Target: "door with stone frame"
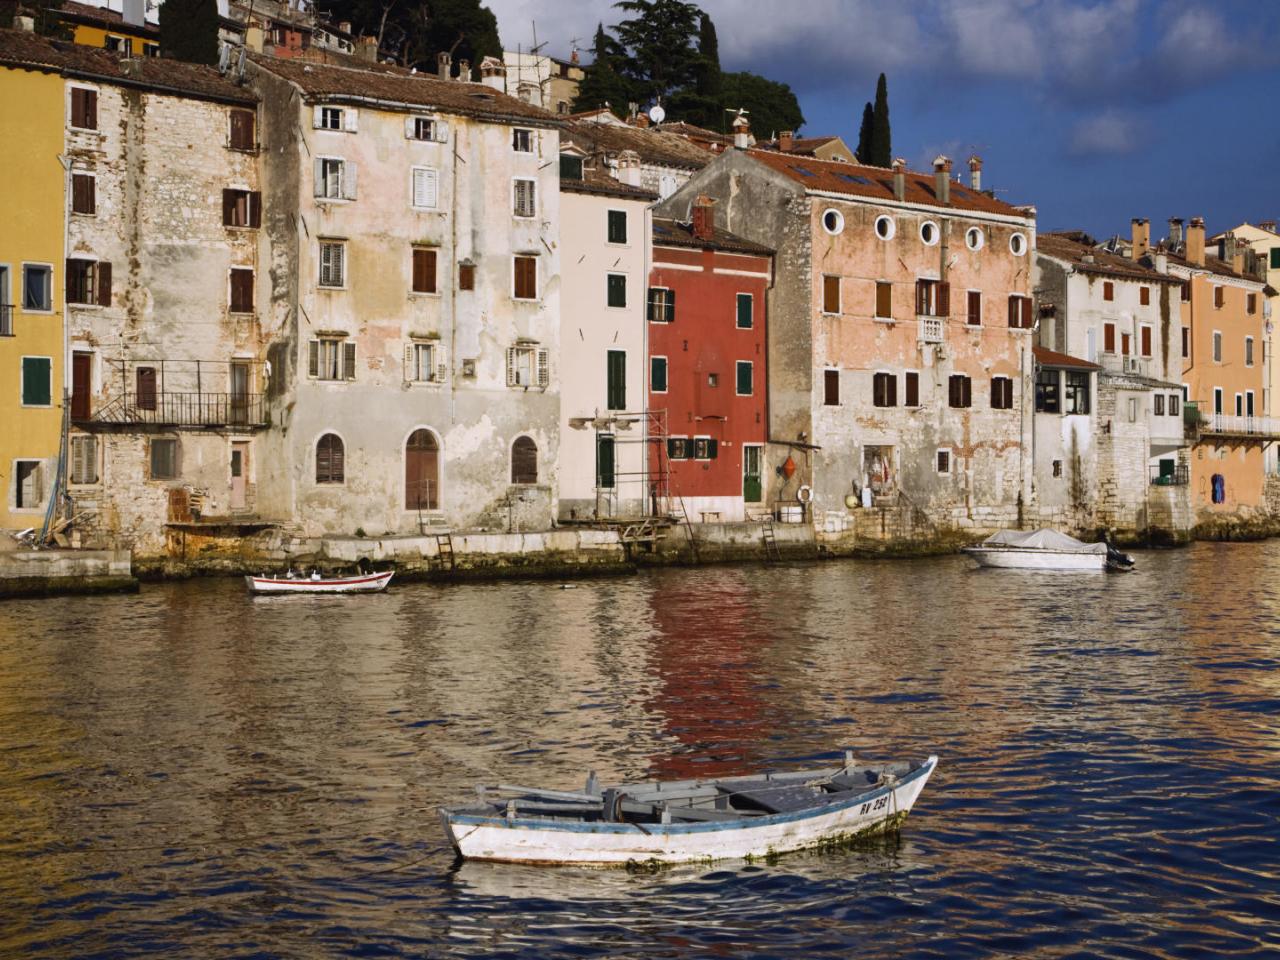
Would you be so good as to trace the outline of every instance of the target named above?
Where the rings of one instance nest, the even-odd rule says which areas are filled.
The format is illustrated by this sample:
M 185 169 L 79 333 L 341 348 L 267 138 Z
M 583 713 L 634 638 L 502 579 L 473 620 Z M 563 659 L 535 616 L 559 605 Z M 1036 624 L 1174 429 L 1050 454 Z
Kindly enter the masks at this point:
M 245 441 L 233 441 L 231 445 L 230 460 L 231 488 L 230 493 L 230 510 L 234 513 L 241 513 L 247 511 L 248 501 L 249 454 L 250 443 Z

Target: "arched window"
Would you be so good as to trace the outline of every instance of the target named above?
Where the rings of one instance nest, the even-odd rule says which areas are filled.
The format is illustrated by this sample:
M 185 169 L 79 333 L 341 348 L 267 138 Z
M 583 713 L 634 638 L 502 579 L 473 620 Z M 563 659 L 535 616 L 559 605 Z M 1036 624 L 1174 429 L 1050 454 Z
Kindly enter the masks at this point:
M 439 508 L 439 446 L 435 436 L 428 429 L 418 429 L 411 434 L 406 445 L 406 510 L 434 510 Z
M 316 444 L 316 466 L 315 483 L 320 484 L 340 484 L 344 482 L 345 474 L 345 455 L 344 444 L 341 438 L 335 434 L 330 433 L 322 436 Z
M 511 464 L 511 483 L 516 484 L 537 484 L 537 447 L 535 442 L 527 436 L 521 436 L 515 440 L 512 447 Z

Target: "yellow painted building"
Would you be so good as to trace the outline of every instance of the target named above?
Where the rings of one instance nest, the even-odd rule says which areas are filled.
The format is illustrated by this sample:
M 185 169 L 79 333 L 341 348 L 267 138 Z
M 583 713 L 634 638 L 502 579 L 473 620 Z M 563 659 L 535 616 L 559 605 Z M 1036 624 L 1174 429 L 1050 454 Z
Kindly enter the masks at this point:
M 55 477 L 61 438 L 64 357 L 63 280 L 65 175 L 59 159 L 63 149 L 64 118 L 67 110 L 64 78 L 57 72 L 0 64 L 0 129 L 17 132 L 0 153 L 0 184 L 4 184 L 4 229 L 0 231 L 0 490 L 0 531 L 41 525 Z
M 144 23 L 128 23 L 120 13 L 103 8 L 68 0 L 62 6 L 62 21 L 71 29 L 73 41 L 77 44 L 111 50 L 127 56 L 159 56 L 159 30 L 155 25 Z
M 1275 355 L 1275 350 L 1280 348 L 1280 335 L 1274 330 L 1274 324 L 1280 320 L 1280 237 L 1275 220 L 1262 222 L 1258 225 L 1246 223 L 1236 227 L 1229 232 L 1238 240 L 1251 248 L 1261 263 L 1267 287 L 1263 292 L 1268 308 L 1266 316 L 1269 340 L 1266 361 L 1269 388 L 1268 411 L 1270 416 L 1280 418 L 1280 364 Z M 1277 455 L 1273 452 L 1271 459 L 1273 463 L 1277 462 Z

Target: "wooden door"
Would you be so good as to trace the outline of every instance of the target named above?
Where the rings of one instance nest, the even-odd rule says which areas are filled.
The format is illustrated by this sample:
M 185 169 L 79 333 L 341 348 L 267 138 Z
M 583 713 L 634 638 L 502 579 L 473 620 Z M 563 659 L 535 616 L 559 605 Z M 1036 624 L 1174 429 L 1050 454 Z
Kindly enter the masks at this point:
M 230 508 L 233 512 L 245 510 L 247 502 L 248 464 L 249 442 L 232 442 L 231 447 L 231 460 L 230 464 L 231 482 Z
M 236 424 L 243 424 L 248 422 L 249 407 L 249 390 L 250 368 L 248 363 L 242 362 L 232 362 L 230 366 L 230 422 Z
M 427 429 L 418 429 L 411 435 L 406 445 L 406 510 L 439 510 L 439 447 L 435 436 Z
M 139 410 L 156 411 L 157 387 L 156 368 L 152 367 L 137 367 L 136 372 L 136 398 L 135 405 Z
M 73 420 L 81 421 L 88 420 L 90 416 L 90 402 L 92 358 L 92 354 L 80 352 L 73 353 L 71 415 Z

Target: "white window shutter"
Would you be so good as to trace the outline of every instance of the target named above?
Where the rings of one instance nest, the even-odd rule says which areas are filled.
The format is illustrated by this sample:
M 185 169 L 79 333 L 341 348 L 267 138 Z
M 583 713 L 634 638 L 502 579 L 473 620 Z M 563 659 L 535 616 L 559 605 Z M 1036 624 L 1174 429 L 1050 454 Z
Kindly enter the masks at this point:
M 348 107 L 343 110 L 344 129 L 349 132 L 357 132 L 358 128 L 358 110 L 353 107 Z
M 436 142 L 445 143 L 448 141 L 448 124 L 437 119 L 432 126 L 432 132 L 433 138 Z
M 357 196 L 357 167 L 355 163 L 350 161 L 343 162 L 343 195 L 345 199 L 355 200 Z
M 438 200 L 438 171 L 428 168 L 414 168 L 412 172 L 412 205 L 417 208 L 436 208 Z
M 416 376 L 415 361 L 415 351 L 416 347 L 413 342 L 407 342 L 405 346 L 404 355 L 404 380 L 409 381 L 414 380 Z
M 549 385 L 549 351 L 545 349 L 539 349 L 536 353 L 536 358 L 537 368 L 536 373 L 537 385 L 544 388 Z
M 354 341 L 348 340 L 343 342 L 344 361 L 343 365 L 344 369 L 344 379 L 349 380 L 356 380 L 356 345 Z
M 517 358 L 517 351 L 515 347 L 509 347 L 507 350 L 507 386 L 512 387 L 518 385 Z
M 309 355 L 308 372 L 310 377 L 315 378 L 319 376 L 319 349 L 320 345 L 318 340 L 311 340 L 309 343 Z
M 325 190 L 323 160 L 317 157 L 313 162 L 314 170 L 314 196 L 319 197 L 325 196 Z
M 341 243 L 336 243 L 329 246 L 332 252 L 333 274 L 336 286 L 345 286 L 345 245 Z
M 436 344 L 433 350 L 433 358 L 436 364 L 435 378 L 437 382 L 444 382 L 447 378 L 449 367 L 446 348 L 441 344 Z
M 313 126 L 316 128 L 322 128 L 323 122 L 323 108 L 320 104 L 313 107 Z
M 405 118 L 405 138 L 414 139 L 416 128 L 416 118 L 410 115 Z

